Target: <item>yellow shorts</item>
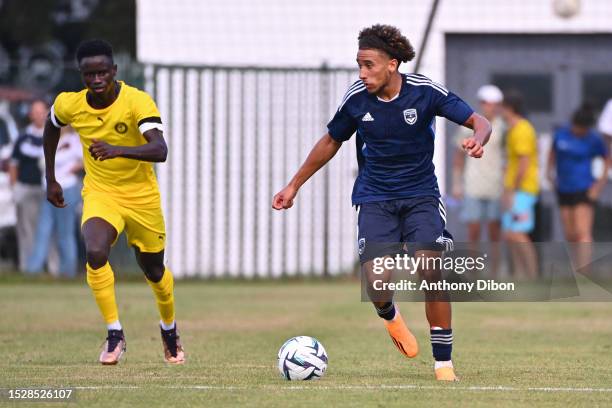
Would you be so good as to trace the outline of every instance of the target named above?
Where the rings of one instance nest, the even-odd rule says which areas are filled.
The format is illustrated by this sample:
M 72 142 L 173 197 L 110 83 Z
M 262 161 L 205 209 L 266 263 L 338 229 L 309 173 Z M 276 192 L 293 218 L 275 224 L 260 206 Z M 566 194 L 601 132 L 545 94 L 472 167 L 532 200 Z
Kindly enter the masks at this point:
M 165 241 L 166 237 L 164 220 L 162 212 L 161 205 L 156 206 L 138 207 L 128 207 L 119 203 L 111 197 L 105 194 L 88 192 L 83 195 L 83 210 L 81 226 L 90 218 L 102 218 L 113 226 L 117 232 L 118 237 L 125 228 L 128 244 L 131 246 L 136 246 L 142 252 L 156 253 L 162 251 L 165 247 Z

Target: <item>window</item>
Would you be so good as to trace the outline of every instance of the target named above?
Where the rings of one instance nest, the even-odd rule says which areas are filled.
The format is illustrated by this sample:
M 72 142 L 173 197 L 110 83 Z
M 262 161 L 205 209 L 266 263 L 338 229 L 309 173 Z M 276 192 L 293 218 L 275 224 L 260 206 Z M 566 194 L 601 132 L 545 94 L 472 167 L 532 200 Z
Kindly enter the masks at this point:
M 582 82 L 582 101 L 592 103 L 597 111 L 601 111 L 607 100 L 612 98 L 612 73 L 588 73 L 583 75 Z
M 524 99 L 524 103 L 525 113 L 542 112 L 552 112 L 553 108 L 553 82 L 551 74 L 511 74 L 499 73 L 492 75 L 492 83 L 498 86 L 504 92 L 511 90 L 519 92 Z

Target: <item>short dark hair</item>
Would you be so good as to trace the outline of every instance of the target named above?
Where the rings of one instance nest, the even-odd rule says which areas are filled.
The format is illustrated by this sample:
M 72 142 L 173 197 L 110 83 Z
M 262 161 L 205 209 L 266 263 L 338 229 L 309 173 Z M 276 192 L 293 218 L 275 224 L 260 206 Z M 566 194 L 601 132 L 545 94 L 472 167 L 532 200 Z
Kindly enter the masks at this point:
M 509 108 L 516 114 L 523 115 L 524 113 L 523 109 L 524 105 L 524 100 L 522 95 L 519 91 L 515 90 L 508 90 L 504 92 L 504 98 L 502 103 L 505 107 Z
M 402 62 L 407 62 L 413 59 L 415 55 L 415 51 L 407 38 L 403 36 L 398 28 L 388 25 L 377 24 L 361 30 L 358 37 L 359 45 L 359 49 L 374 49 L 383 51 L 392 58 L 398 60 L 398 65 Z
M 83 58 L 102 55 L 106 56 L 110 58 L 111 62 L 113 62 L 113 50 L 111 44 L 104 40 L 96 39 L 85 41 L 79 45 L 77 49 L 76 54 L 77 63 L 80 64 Z
M 595 120 L 595 113 L 593 108 L 591 104 L 587 103 L 583 103 L 572 115 L 572 124 L 581 127 L 590 128 L 594 126 L 596 121 Z

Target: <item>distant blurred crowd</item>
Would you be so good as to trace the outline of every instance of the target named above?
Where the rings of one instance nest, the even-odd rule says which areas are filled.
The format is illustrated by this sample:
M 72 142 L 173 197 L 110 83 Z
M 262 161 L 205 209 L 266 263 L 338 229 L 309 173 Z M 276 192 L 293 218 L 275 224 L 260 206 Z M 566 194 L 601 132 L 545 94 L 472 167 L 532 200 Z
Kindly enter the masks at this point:
M 537 276 L 538 266 L 537 255 L 530 236 L 534 229 L 536 215 L 535 210 L 541 188 L 541 171 L 555 192 L 565 239 L 572 243 L 591 243 L 593 239 L 594 204 L 608 181 L 609 157 L 609 146 L 612 139 L 612 98 L 606 105 L 597 122 L 596 113 L 590 105 L 584 104 L 577 109 L 567 123 L 555 129 L 545 168 L 540 169 L 537 135 L 534 128 L 525 116 L 521 94 L 509 91 L 504 95 L 500 89 L 493 85 L 484 85 L 477 92 L 480 112 L 492 123 L 492 135 L 481 160 L 467 159 L 461 148 L 461 140 L 471 134 L 469 129 L 461 128 L 456 137 L 456 150 L 453 162 L 452 197 L 461 202 L 461 220 L 467 225 L 469 242 L 474 243 L 481 241 L 481 233 L 484 228 L 488 234 L 488 242 L 499 242 L 504 240 L 510 244 L 513 266 L 529 277 Z M 575 258 L 582 267 L 590 262 L 590 245 L 575 245 L 582 248 Z M 600 164 L 595 172 L 594 162 L 598 160 Z
M 56 161 L 56 177 L 64 189 L 64 197 L 67 207 L 62 209 L 56 208 L 47 202 L 44 169 L 43 132 L 49 109 L 48 102 L 38 98 L 29 104 L 26 126 L 20 131 L 17 123 L 8 109 L 8 103 L 0 101 L 0 209 L 0 259 L 27 274 L 38 274 L 46 270 L 54 276 L 75 277 L 79 262 L 79 246 L 78 221 L 81 209 L 81 198 L 80 194 L 83 172 L 82 150 L 78 135 L 69 126 L 63 129 L 57 150 Z

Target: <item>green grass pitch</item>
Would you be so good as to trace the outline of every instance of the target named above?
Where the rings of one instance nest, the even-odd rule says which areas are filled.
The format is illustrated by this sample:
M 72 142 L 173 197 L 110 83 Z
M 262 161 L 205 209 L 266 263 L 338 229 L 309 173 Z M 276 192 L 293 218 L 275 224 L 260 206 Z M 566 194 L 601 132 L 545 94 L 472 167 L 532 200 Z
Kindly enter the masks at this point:
M 433 380 L 431 352 L 423 303 L 401 303 L 403 315 L 421 343 L 421 353 L 413 360 L 404 359 L 395 349 L 371 305 L 361 302 L 358 281 L 276 282 L 218 282 L 178 281 L 176 286 L 177 316 L 188 359 L 184 366 L 174 367 L 163 364 L 154 298 L 145 282 L 118 282 L 117 296 L 127 340 L 127 352 L 118 367 L 104 367 L 95 362 L 106 333 L 93 299 L 84 281 L 71 283 L 30 282 L 3 279 L 0 283 L 0 302 L 3 311 L 0 327 L 1 361 L 0 388 L 23 387 L 76 387 L 76 403 L 62 405 L 94 407 L 208 406 L 275 407 L 302 406 L 372 406 L 376 407 L 413 406 L 453 407 L 532 406 L 612 406 L 612 303 L 469 303 L 454 305 L 454 360 L 461 383 L 441 384 Z M 321 341 L 329 354 L 328 372 L 321 381 L 293 382 L 282 380 L 275 367 L 277 350 L 287 338 L 297 335 L 312 335 Z M 9 406 L 28 406 L 26 402 Z

